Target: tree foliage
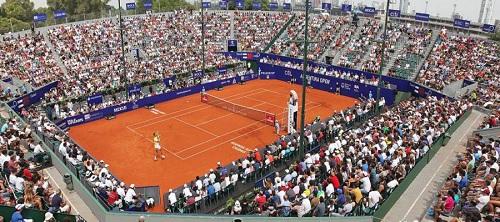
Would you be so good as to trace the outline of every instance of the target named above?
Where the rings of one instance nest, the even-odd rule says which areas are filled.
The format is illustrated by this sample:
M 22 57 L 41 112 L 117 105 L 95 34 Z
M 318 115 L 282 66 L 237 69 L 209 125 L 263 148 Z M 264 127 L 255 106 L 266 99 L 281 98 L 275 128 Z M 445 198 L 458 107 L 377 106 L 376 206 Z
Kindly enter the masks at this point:
M 47 0 L 47 4 L 50 10 L 52 11 L 61 9 L 65 10 L 67 14 L 71 15 L 75 15 L 88 14 L 93 13 L 98 14 L 105 10 L 110 0 Z
M 33 13 L 34 3 L 29 0 L 6 0 L 1 6 L 3 14 L 6 16 L 4 17 L 13 18 L 23 21 L 29 21 L 32 19 Z

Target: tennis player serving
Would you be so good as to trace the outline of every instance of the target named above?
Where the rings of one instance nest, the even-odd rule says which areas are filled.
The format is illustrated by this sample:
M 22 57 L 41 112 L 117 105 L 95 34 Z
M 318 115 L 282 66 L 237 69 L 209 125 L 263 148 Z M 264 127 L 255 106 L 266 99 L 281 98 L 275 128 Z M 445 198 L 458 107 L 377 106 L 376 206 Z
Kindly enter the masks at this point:
M 159 132 L 154 132 L 153 135 L 153 140 L 155 153 L 154 160 L 156 161 L 158 156 L 162 157 L 161 158 L 161 159 L 165 159 L 165 154 L 164 156 L 163 151 L 160 144 L 160 136 Z

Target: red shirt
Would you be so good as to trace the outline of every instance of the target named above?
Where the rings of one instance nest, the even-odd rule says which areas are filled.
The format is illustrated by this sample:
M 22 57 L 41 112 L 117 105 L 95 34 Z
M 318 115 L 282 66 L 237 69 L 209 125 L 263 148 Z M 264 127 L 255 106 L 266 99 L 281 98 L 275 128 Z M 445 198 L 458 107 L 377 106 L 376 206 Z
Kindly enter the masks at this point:
M 23 171 L 23 176 L 29 181 L 33 180 L 32 179 L 32 175 L 31 171 L 27 168 L 26 167 Z
M 113 205 L 118 199 L 119 198 L 117 192 L 115 191 L 111 191 L 110 193 L 109 191 L 108 198 L 108 203 L 109 205 Z
M 339 188 L 340 187 L 340 183 L 337 176 L 336 175 L 332 175 L 331 174 L 330 179 L 332 182 L 335 189 Z
M 255 160 L 259 162 L 263 161 L 262 160 L 262 158 L 260 152 L 256 151 L 255 154 Z

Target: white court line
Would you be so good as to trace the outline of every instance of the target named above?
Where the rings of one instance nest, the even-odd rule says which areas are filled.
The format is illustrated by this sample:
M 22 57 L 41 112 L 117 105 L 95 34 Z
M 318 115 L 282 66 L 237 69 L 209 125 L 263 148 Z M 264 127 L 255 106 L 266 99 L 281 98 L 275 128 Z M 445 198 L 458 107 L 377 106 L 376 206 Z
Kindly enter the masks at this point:
M 183 123 L 189 126 L 193 127 L 202 131 L 213 136 L 217 137 L 219 136 L 209 131 L 195 125 L 193 125 L 176 117 L 174 119 Z
M 231 113 L 221 116 L 212 119 L 198 124 L 195 126 L 200 126 L 214 121 L 231 115 L 235 115 L 237 113 L 232 113 L 231 111 Z M 263 102 L 254 106 L 251 107 L 254 108 L 261 105 L 266 104 L 266 102 Z
M 153 110 L 151 110 L 149 111 L 156 115 L 160 114 L 158 113 Z
M 209 106 L 206 104 L 200 104 L 202 105 L 198 105 L 195 107 L 202 106 L 206 106 L 200 109 L 196 109 L 188 112 L 182 113 L 180 115 L 172 116 L 169 115 L 177 112 L 169 113 L 168 118 L 163 119 L 153 122 L 137 127 L 134 128 L 137 129 L 143 128 L 148 126 L 153 125 L 166 121 L 179 117 L 181 117 L 195 112 L 212 108 L 215 106 Z M 249 95 L 245 95 L 240 97 L 231 99 L 231 100 L 235 100 L 243 98 Z M 252 93 L 254 94 L 258 94 L 263 92 L 259 92 L 257 93 Z M 191 108 L 187 109 L 184 110 L 186 110 L 193 109 Z M 138 124 L 133 124 L 136 125 Z M 230 101 L 229 99 L 228 101 Z M 131 126 L 130 124 L 129 126 Z
M 55 184 L 56 187 L 61 190 L 62 193 L 65 198 L 63 199 L 66 201 L 70 204 L 71 208 L 71 211 L 75 211 L 76 215 L 80 215 L 79 211 L 77 209 L 74 204 L 70 201 L 69 196 L 65 194 L 64 190 L 59 186 L 54 178 L 51 174 L 47 169 L 44 169 L 44 170 L 49 177 L 53 183 L 50 184 Z M 73 212 L 69 212 L 71 213 Z
M 402 220 L 403 221 L 405 220 L 408 215 L 412 210 L 417 202 L 421 198 L 422 194 L 426 191 L 431 182 L 433 182 L 434 179 L 437 174 L 444 165 L 452 155 L 446 155 L 446 159 L 443 161 L 441 163 L 437 169 L 438 170 L 435 170 L 432 176 L 428 181 L 424 188 L 421 191 L 410 207 L 409 207 Z M 458 142 L 459 143 L 461 143 L 465 136 L 467 136 L 470 134 L 464 133 Z M 477 121 L 480 116 L 479 114 L 474 120 L 472 124 L 470 125 L 474 125 Z
M 261 129 L 265 127 L 268 127 L 268 125 L 264 125 L 264 126 L 259 127 L 251 131 L 246 133 L 222 142 L 206 149 L 204 149 L 198 152 L 184 158 L 188 159 L 194 156 L 201 154 L 205 152 L 216 148 L 221 145 L 233 140 L 247 135 L 253 132 Z
M 157 112 L 157 113 L 165 115 L 166 113 L 159 110 L 155 108 L 151 109 L 155 112 Z
M 245 136 L 248 134 L 261 129 L 270 125 L 265 125 L 256 129 L 241 135 L 230 139 L 220 143 L 214 146 L 210 147 L 206 149 L 201 150 L 201 151 L 187 157 L 183 157 L 187 159 L 188 159 L 193 156 L 195 156 L 204 152 L 210 150 L 217 148 L 218 146 L 240 137 Z M 187 150 L 189 150 L 202 144 L 204 144 L 210 141 L 212 141 L 218 138 L 233 132 L 236 131 L 255 125 L 256 123 L 260 123 L 262 122 L 257 122 L 252 124 L 230 132 L 222 135 L 216 138 L 213 138 L 202 143 L 196 145 L 192 147 L 188 148 L 176 153 L 177 154 L 181 153 Z M 306 108 L 306 110 L 311 109 L 318 107 L 318 106 L 319 105 L 308 108 Z M 281 112 L 279 115 L 283 114 L 285 112 Z
M 153 141 L 142 134 L 133 129 L 132 129 L 127 126 L 128 129 L 132 132 L 136 134 L 150 142 L 154 144 L 154 142 Z M 186 160 L 185 159 L 177 155 L 173 152 L 168 150 L 168 149 L 162 147 L 162 149 L 173 155 L 178 158 L 182 160 Z
M 197 107 L 206 106 L 206 104 L 202 104 L 198 105 L 190 107 L 180 110 L 169 113 L 167 114 L 169 115 L 181 112 L 192 109 Z M 141 125 L 140 124 L 149 122 L 156 119 L 162 118 L 165 116 L 159 116 L 161 117 L 157 117 L 146 120 L 139 122 L 127 125 L 130 127 L 137 125 Z M 230 98 L 244 94 L 252 94 L 256 91 L 260 90 L 264 90 L 263 88 L 259 88 L 252 91 L 243 93 L 235 94 L 226 98 L 226 99 Z M 259 93 L 261 93 L 260 91 Z

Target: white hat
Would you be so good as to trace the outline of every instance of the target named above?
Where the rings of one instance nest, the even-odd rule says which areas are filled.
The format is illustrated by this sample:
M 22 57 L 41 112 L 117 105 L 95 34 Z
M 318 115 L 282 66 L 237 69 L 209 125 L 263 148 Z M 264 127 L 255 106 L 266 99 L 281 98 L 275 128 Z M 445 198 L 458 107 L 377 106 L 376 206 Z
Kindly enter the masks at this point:
M 169 189 L 170 194 L 172 191 L 172 189 Z
M 121 187 L 125 186 L 125 184 L 126 183 L 122 182 L 120 184 Z
M 131 184 L 130 187 L 131 188 L 135 188 L 135 184 Z
M 217 165 L 221 165 L 221 162 L 217 162 Z
M 109 167 L 109 164 L 105 164 L 104 167 L 107 168 Z
M 20 210 L 24 208 L 25 205 L 23 204 L 17 204 L 15 207 L 16 210 Z
M 45 213 L 45 217 L 44 221 L 48 221 L 49 220 L 54 219 L 53 214 L 49 212 L 47 212 Z

